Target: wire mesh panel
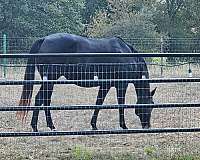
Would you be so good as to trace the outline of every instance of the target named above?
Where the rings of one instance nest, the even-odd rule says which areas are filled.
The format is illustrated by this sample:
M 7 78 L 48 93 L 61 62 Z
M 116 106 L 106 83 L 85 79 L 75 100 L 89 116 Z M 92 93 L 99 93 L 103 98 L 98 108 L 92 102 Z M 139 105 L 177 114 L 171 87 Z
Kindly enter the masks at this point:
M 44 84 L 51 80 L 57 79 L 61 82 L 54 85 L 51 101 L 51 107 L 56 106 L 58 110 L 52 110 L 51 115 L 58 134 L 65 132 L 70 132 L 75 134 L 64 136 L 53 136 L 46 124 L 45 113 L 43 109 L 39 114 L 38 127 L 39 132 L 32 132 L 32 128 L 30 125 L 32 117 L 32 111 L 30 111 L 26 119 L 23 123 L 16 119 L 16 111 L 5 112 L 1 112 L 0 130 L 0 134 L 17 132 L 24 133 L 30 132 L 38 137 L 7 137 L 0 138 L 1 158 L 4 159 L 118 159 L 150 159 L 155 158 L 172 159 L 181 155 L 183 156 L 192 155 L 197 156 L 199 153 L 199 132 L 186 133 L 181 130 L 187 127 L 188 131 L 194 131 L 199 128 L 199 108 L 197 107 L 199 102 L 199 82 L 184 82 L 180 79 L 178 84 L 177 82 L 170 83 L 164 82 L 150 84 L 150 91 L 157 87 L 153 100 L 155 104 L 178 103 L 190 104 L 195 103 L 195 107 L 190 106 L 188 107 L 169 107 L 163 108 L 162 106 L 154 108 L 151 115 L 151 126 L 152 132 L 157 129 L 180 129 L 172 133 L 147 133 L 151 129 L 142 129 L 140 118 L 135 113 L 135 109 L 131 108 L 125 109 L 125 122 L 129 130 L 121 130 L 119 120 L 119 113 L 118 109 L 104 109 L 100 110 L 97 122 L 97 133 L 104 133 L 100 131 L 108 131 L 101 135 L 85 135 L 92 133 L 91 120 L 94 110 L 87 109 L 83 110 L 59 110 L 59 107 L 68 106 L 95 106 L 100 86 L 98 85 L 101 80 L 107 80 L 103 82 L 106 85 L 111 85 L 105 99 L 103 104 L 110 106 L 118 104 L 117 97 L 122 99 L 121 94 L 117 95 L 116 87 L 120 93 L 122 88 L 127 85 L 121 81 L 112 81 L 115 80 L 127 80 L 147 78 L 148 77 L 137 77 L 140 75 L 140 63 L 84 63 L 80 63 L 76 64 L 39 64 L 39 72 L 36 68 L 35 79 Z M 14 107 L 19 106 L 23 85 L 11 85 L 18 80 L 20 81 L 24 79 L 26 64 L 26 59 L 20 62 L 16 61 L 7 65 L 7 73 L 6 80 L 2 74 L 1 82 L 10 83 L 10 85 L 0 85 L 0 107 Z M 150 79 L 158 78 L 190 78 L 189 69 L 193 72 L 191 76 L 198 79 L 200 73 L 198 64 L 191 62 L 177 62 L 175 65 L 166 61 L 163 66 L 163 74 L 160 73 L 161 66 L 153 61 L 146 58 Z M 125 104 L 129 105 L 137 103 L 138 98 L 133 83 L 129 83 L 127 87 L 125 98 Z M 50 92 L 52 91 L 47 86 L 47 90 L 38 85 L 34 85 L 31 106 L 35 106 L 35 100 L 40 89 Z M 38 98 L 44 102 L 44 91 Z M 116 130 L 124 134 L 113 134 Z M 51 136 L 38 136 L 38 134 L 45 134 Z M 136 134 L 127 134 L 132 130 Z M 60 84 L 63 80 L 67 84 Z M 83 135 L 76 135 L 77 131 Z M 107 87 L 101 90 L 107 90 Z M 130 56 L 128 59 L 134 58 Z M 13 82 L 8 80 L 16 80 Z M 72 84 L 68 84 L 71 80 Z M 143 80 L 143 85 L 146 86 Z M 54 84 L 49 82 L 48 84 Z

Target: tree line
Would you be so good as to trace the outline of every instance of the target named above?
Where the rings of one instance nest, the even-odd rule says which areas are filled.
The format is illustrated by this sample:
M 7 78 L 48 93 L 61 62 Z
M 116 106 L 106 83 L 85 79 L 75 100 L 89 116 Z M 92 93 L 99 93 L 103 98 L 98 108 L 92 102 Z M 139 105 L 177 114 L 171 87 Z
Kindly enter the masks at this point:
M 55 1 L 51 0 L 20 0 L 16 1 L 10 0 L 0 0 L 0 34 L 6 33 L 10 37 L 41 37 L 53 33 L 60 32 L 64 32 L 93 37 L 101 37 L 120 36 L 134 44 L 134 39 L 157 38 L 163 37 L 167 39 L 166 52 L 175 52 L 181 38 L 187 38 L 189 46 L 181 46 L 183 51 L 190 50 L 191 52 L 195 52 L 199 50 L 198 44 L 200 40 L 200 0 L 59 0 Z

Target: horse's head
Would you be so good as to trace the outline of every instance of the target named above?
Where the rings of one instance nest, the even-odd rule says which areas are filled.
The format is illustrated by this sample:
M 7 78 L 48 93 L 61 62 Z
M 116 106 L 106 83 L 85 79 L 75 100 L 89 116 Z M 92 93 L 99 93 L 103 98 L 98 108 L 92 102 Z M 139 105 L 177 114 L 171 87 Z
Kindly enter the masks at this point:
M 141 124 L 143 129 L 147 129 L 151 127 L 150 121 L 151 117 L 151 113 L 153 109 L 153 108 L 148 107 L 144 107 L 144 109 L 141 105 L 141 107 L 136 107 L 135 110 L 136 115 L 140 118 Z M 154 104 L 153 99 L 153 95 L 155 94 L 156 88 L 154 90 L 150 92 L 150 96 L 147 97 L 143 96 L 141 97 L 143 98 L 139 98 L 137 102 L 137 104 Z

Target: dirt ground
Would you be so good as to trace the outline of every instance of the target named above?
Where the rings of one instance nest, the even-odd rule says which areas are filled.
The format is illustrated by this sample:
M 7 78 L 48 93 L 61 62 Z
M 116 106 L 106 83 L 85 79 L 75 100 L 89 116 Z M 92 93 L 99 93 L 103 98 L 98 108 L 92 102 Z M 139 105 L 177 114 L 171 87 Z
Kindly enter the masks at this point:
M 191 154 L 198 155 L 200 146 L 200 133 L 161 133 L 159 134 L 142 134 L 120 135 L 81 136 L 69 136 L 47 137 L 30 137 L 8 138 L 0 138 L 0 159 L 69 159 L 71 152 L 75 146 L 80 146 L 95 153 L 110 154 L 130 153 L 135 155 L 136 159 L 149 159 L 153 156 L 165 159 L 178 155 L 184 155 Z M 200 108 L 169 108 L 167 109 L 154 109 L 151 120 L 152 128 L 169 128 L 200 127 Z M 170 84 L 151 84 L 151 88 L 157 87 L 157 91 L 154 97 L 155 103 L 170 103 L 199 102 L 200 94 L 199 90 L 200 88 L 199 83 L 172 83 Z M 90 88 L 84 88 L 73 85 L 56 85 L 52 97 L 52 105 L 83 104 L 95 104 L 96 97 L 98 91 L 98 87 Z M 91 130 L 90 122 L 93 110 L 86 111 L 52 111 L 52 118 L 58 131 L 70 131 Z M 21 131 L 31 131 L 30 123 L 32 114 L 30 111 L 26 124 L 16 121 L 15 112 L 1 112 L 0 121 L 0 132 Z M 17 106 L 18 104 L 22 89 L 22 86 L 0 86 L 0 106 Z M 118 110 L 101 110 L 98 119 L 97 125 L 99 129 L 119 129 L 119 121 Z M 188 65 L 164 68 L 164 77 L 188 77 Z M 141 128 L 140 122 L 133 109 L 128 109 L 124 112 L 128 128 Z M 7 79 L 23 79 L 24 68 L 13 69 L 12 67 L 7 73 Z M 134 86 L 130 83 L 126 95 L 126 104 L 134 104 L 136 101 Z M 113 87 L 107 96 L 104 104 L 117 104 L 115 89 Z M 40 113 L 38 127 L 40 131 L 48 131 L 43 110 Z M 151 77 L 160 77 L 160 66 L 149 66 Z M 192 65 L 193 77 L 200 77 L 199 66 Z M 34 98 L 40 86 L 35 86 L 33 97 Z M 3 73 L 2 67 L 0 72 Z M 37 75 L 37 79 L 40 77 Z

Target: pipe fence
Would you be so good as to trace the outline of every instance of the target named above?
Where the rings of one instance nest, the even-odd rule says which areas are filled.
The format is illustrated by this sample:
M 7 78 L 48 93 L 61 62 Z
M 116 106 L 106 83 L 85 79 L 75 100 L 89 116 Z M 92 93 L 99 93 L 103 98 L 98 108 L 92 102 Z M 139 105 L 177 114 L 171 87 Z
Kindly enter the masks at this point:
M 137 159 L 176 159 L 176 157 L 191 155 L 199 156 L 200 126 L 200 84 L 200 66 L 196 60 L 200 55 L 199 53 L 124 53 L 120 54 L 116 53 L 56 53 L 28 54 L 25 50 L 23 54 L 8 54 L 13 52 L 11 51 L 5 54 L 0 54 L 0 91 L 0 159 L 68 159 L 72 160 L 109 159 Z M 85 57 L 93 58 L 92 57 L 104 59 L 115 57 L 119 57 L 128 59 L 136 57 L 145 57 L 150 75 L 150 79 L 138 79 L 134 77 L 129 77 L 128 74 L 138 74 L 135 72 L 130 72 L 126 70 L 126 65 L 129 67 L 136 67 L 133 65 L 127 64 L 120 64 L 121 68 L 115 63 L 102 63 L 94 70 L 96 63 L 80 64 L 51 64 L 53 67 L 52 73 L 56 75 L 62 72 L 66 75 L 66 78 L 61 77 L 56 80 L 42 79 L 36 69 L 34 80 L 24 80 L 24 76 L 27 59 L 32 58 L 36 60 L 42 58 L 48 58 L 49 56 L 62 59 L 64 58 L 81 59 Z M 129 83 L 126 93 L 126 99 L 125 104 L 118 104 L 116 91 L 111 88 L 102 105 L 95 104 L 99 89 L 98 85 L 103 84 L 109 85 Z M 155 104 L 136 104 L 137 99 L 134 86 L 135 83 L 150 83 L 151 90 L 157 87 L 157 90 L 153 98 Z M 57 130 L 51 132 L 46 126 L 46 120 L 43 113 L 39 114 L 38 127 L 39 132 L 33 132 L 30 124 L 33 110 L 46 111 L 51 111 L 53 121 Z M 54 85 L 50 106 L 41 105 L 36 107 L 34 100 L 42 87 L 46 85 Z M 151 119 L 151 129 L 142 129 L 139 117 L 134 112 L 138 108 L 146 109 L 153 108 Z M 30 106 L 18 106 L 23 85 L 34 85 L 32 100 Z M 97 108 L 101 110 L 97 122 L 97 126 L 98 130 L 92 130 L 90 124 L 93 111 Z M 123 129 L 119 128 L 118 109 L 125 109 L 125 119 L 128 129 Z M 16 119 L 15 115 L 16 111 L 29 111 L 30 113 L 27 117 L 26 122 L 22 123 Z M 184 60 L 176 63 L 167 62 L 167 59 L 177 59 L 175 58 Z M 37 64 L 42 69 L 46 68 L 44 64 Z M 90 88 L 76 86 L 80 84 L 86 87 L 89 83 Z M 115 73 L 119 73 L 117 77 L 113 76 Z M 71 77 L 67 72 L 72 72 Z M 3 60 L 7 60 L 5 65 Z M 62 67 L 67 69 L 63 71 Z M 106 69 L 102 68 L 106 65 Z
M 131 83 L 138 82 L 142 83 L 146 82 L 159 84 L 160 83 L 188 83 L 186 82 L 198 83 L 200 82 L 200 78 L 154 78 L 150 79 L 109 79 L 87 80 L 27 80 L 3 80 L 5 79 L 0 80 L 0 85 L 8 85 L 6 86 L 17 85 L 32 84 L 36 85 L 47 84 L 74 84 L 79 83 L 86 84 L 91 83 L 95 85 L 99 85 L 103 83 L 109 84 L 123 82 Z M 168 128 L 160 129 L 162 128 L 157 129 L 151 128 L 153 129 L 139 129 L 117 130 L 101 130 L 95 131 L 89 130 L 73 132 L 67 131 L 37 132 L 39 133 L 27 132 L 1 132 L 0 137 L 31 136 L 51 136 L 72 135 L 88 135 L 111 134 L 123 134 L 146 133 L 163 133 L 170 132 L 168 133 L 177 132 L 199 132 L 200 128 Z M 130 108 L 134 108 L 138 107 L 149 108 L 147 107 L 156 108 L 164 108 L 187 107 L 200 107 L 200 103 L 167 103 L 165 104 L 137 104 L 129 105 L 123 104 L 125 105 L 68 105 L 62 106 L 64 105 L 58 106 L 19 106 L 5 107 L 1 106 L 0 111 L 21 111 L 25 110 L 32 111 L 36 109 L 39 110 L 80 110 L 103 109 L 109 109 Z M 55 58 L 62 57 L 72 58 L 81 57 L 102 57 L 106 58 L 115 56 L 116 57 L 130 57 L 128 58 L 135 57 L 199 57 L 200 55 L 199 53 L 175 53 L 171 54 L 161 53 L 157 53 L 153 54 L 149 53 L 132 54 L 126 53 L 119 54 L 113 53 L 50 53 L 50 54 L 47 53 L 43 54 L 0 54 L 0 58 L 28 58 L 55 57 Z

